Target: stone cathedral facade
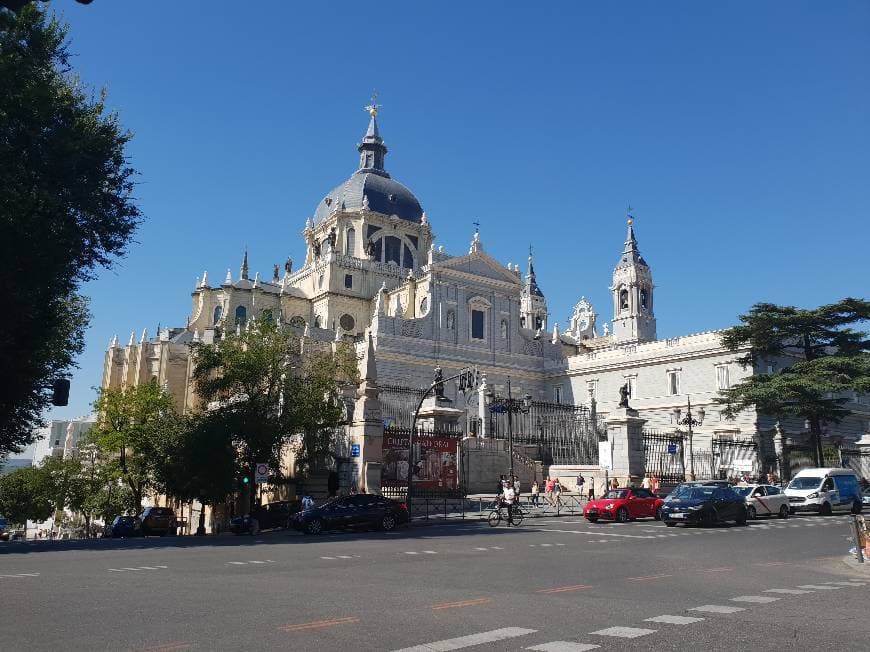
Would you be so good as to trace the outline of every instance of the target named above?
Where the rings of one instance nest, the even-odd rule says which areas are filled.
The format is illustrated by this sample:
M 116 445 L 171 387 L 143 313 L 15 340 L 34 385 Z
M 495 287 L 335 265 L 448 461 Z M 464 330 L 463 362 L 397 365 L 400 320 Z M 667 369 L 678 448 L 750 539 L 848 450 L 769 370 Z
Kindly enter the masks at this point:
M 509 377 L 515 397 L 529 393 L 535 400 L 580 405 L 595 402 L 599 416 L 616 410 L 621 386 L 628 385 L 631 405 L 651 428 L 673 432 L 690 399 L 694 410 L 704 410 L 705 419 L 695 430 L 696 441 L 718 437 L 769 439 L 775 434 L 774 421 L 748 410 L 734 420 L 726 420 L 713 400 L 720 391 L 754 371 L 737 365 L 736 354 L 723 348 L 717 331 L 657 339 L 653 271 L 641 253 L 631 218 L 620 250 L 620 234 L 614 233 L 614 266 L 611 285 L 612 303 L 601 314 L 583 297 L 573 308 L 564 331 L 548 323 L 548 312 L 567 308 L 548 305 L 530 252 L 525 269 L 498 261 L 487 253 L 481 233 L 474 233 L 467 252 L 451 253 L 436 245 L 432 225 L 418 198 L 386 170 L 387 147 L 379 132 L 376 107 L 371 106 L 369 127 L 358 147 L 358 169 L 319 199 L 312 217 L 302 220 L 306 254 L 297 270 L 290 259 L 261 275 L 250 271 L 247 251 L 237 275 L 230 269 L 216 279 L 204 273 L 191 294 L 192 308 L 184 327 L 162 329 L 153 337 L 132 334 L 126 347 L 115 338 L 107 349 L 102 384 L 108 388 L 155 380 L 169 389 L 181 411 L 200 407 L 190 385 L 192 342 L 209 342 L 245 326 L 252 318 L 276 320 L 307 338 L 325 343 L 344 339 L 356 342 L 361 359 L 371 335 L 378 384 L 426 387 L 437 364 L 447 377 L 472 364 L 485 373 L 489 388 L 504 396 Z M 853 442 L 865 433 L 870 407 L 861 396 L 847 406 L 860 416 L 829 427 L 829 435 Z M 445 391 L 486 435 L 481 400 L 466 400 L 449 384 Z M 760 372 L 772 372 L 792 363 L 789 359 L 759 361 Z M 795 435 L 805 430 L 802 423 L 783 422 L 781 430 Z

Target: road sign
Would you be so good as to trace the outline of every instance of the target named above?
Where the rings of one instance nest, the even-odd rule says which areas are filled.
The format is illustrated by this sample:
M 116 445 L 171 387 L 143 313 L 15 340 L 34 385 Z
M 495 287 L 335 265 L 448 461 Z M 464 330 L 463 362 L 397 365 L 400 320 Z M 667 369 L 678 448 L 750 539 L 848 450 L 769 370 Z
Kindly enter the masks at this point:
M 667 446 L 667 452 L 670 454 L 676 454 L 677 450 L 677 444 L 675 443 L 669 443 Z
M 255 469 L 255 483 L 259 484 L 268 483 L 269 473 L 268 465 L 264 463 L 257 463 Z
M 351 457 L 360 457 L 360 444 L 351 444 Z

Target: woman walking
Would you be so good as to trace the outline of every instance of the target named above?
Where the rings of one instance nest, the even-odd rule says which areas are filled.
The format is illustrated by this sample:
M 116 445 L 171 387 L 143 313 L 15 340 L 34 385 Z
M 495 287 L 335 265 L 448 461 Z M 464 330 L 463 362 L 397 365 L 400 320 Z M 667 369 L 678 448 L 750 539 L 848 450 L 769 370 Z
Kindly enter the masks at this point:
M 532 483 L 530 492 L 531 494 L 531 505 L 535 507 L 539 507 L 539 485 L 536 479 Z

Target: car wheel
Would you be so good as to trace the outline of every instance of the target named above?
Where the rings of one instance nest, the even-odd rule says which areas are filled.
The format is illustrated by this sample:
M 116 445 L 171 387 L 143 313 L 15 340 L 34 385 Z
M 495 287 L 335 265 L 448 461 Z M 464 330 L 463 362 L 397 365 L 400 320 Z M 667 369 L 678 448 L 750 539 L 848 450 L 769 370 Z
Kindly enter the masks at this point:
M 860 514 L 862 511 L 863 506 L 861 502 L 857 501 L 856 500 L 853 504 L 851 512 L 853 514 Z
M 717 520 L 715 513 L 712 511 L 708 511 L 701 515 L 700 523 L 704 527 L 711 527 L 715 525 Z
M 789 517 L 790 511 L 789 507 L 786 505 L 782 505 L 780 509 L 778 514 L 780 519 L 785 519 Z
M 621 507 L 617 512 L 616 517 L 616 521 L 620 523 L 626 523 L 629 519 L 629 514 L 627 508 Z
M 672 521 L 665 521 L 666 528 L 667 527 L 674 527 L 676 526 L 676 522 Z
M 735 520 L 736 526 L 745 526 L 747 523 L 747 515 L 748 517 L 747 511 L 743 511 L 741 514 L 739 514 Z
M 828 516 L 832 514 L 832 509 L 830 503 L 827 502 L 822 504 L 819 510 L 820 515 Z
M 323 532 L 323 523 L 321 519 L 313 519 L 306 525 L 305 530 L 306 533 L 312 535 L 317 535 Z
M 396 518 L 391 514 L 385 514 L 381 520 L 380 524 L 380 528 L 384 531 L 388 532 L 393 530 L 396 526 Z
M 661 506 L 656 510 L 655 515 L 655 520 L 659 521 L 663 520 L 663 509 Z
M 749 506 L 746 511 L 746 515 L 749 520 L 756 520 L 757 518 L 757 512 L 754 506 Z
M 597 516 L 592 516 L 594 517 L 586 517 L 587 520 L 591 523 L 597 523 L 599 519 L 598 518 Z

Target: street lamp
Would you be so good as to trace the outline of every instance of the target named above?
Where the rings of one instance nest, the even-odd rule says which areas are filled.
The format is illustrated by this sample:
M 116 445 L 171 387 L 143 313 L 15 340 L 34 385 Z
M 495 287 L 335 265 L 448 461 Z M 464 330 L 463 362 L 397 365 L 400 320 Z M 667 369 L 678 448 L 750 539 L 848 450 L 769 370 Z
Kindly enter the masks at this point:
M 678 408 L 674 410 L 675 418 L 677 425 L 682 425 L 687 427 L 688 440 L 689 444 L 690 470 L 690 479 L 695 480 L 693 448 L 693 427 L 702 426 L 705 415 L 705 410 L 702 406 L 698 411 L 699 419 L 693 419 L 691 401 L 687 395 L 687 414 L 684 418 L 680 419 L 681 410 Z
M 511 381 L 509 377 L 507 380 L 507 388 L 508 394 L 507 398 L 497 398 L 492 390 L 488 391 L 485 395 L 485 402 L 487 407 L 491 413 L 507 413 L 508 419 L 509 452 L 510 460 L 509 473 L 513 482 L 514 470 L 513 443 L 513 413 L 520 413 L 527 414 L 530 412 L 532 403 L 532 395 L 527 394 L 521 399 L 513 399 L 511 395 Z

